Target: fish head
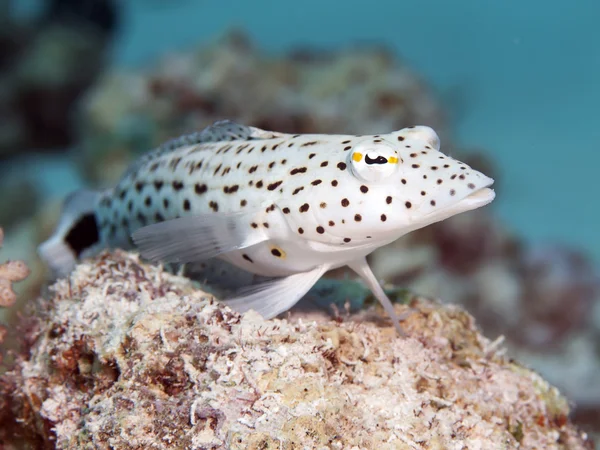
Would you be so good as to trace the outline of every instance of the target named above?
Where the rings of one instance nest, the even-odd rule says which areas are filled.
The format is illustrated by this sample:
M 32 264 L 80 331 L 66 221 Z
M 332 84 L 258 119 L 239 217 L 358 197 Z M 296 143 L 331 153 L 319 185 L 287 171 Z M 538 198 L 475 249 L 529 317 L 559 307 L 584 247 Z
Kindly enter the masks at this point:
M 351 178 L 349 189 L 355 191 L 349 207 L 355 212 L 345 221 L 350 223 L 344 232 L 352 237 L 387 241 L 394 240 L 409 232 L 458 214 L 484 206 L 494 199 L 496 193 L 489 187 L 494 183 L 492 179 L 461 162 L 440 152 L 440 140 L 434 130 L 424 125 L 400 130 L 390 134 L 370 137 L 356 142 L 345 156 Z

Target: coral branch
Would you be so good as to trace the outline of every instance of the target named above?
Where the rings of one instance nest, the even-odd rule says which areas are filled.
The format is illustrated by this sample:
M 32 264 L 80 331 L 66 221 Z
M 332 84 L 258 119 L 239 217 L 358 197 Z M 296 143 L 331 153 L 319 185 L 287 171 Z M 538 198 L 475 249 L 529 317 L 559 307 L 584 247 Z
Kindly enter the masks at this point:
M 16 300 L 17 296 L 12 287 L 12 283 L 24 280 L 30 273 L 29 269 L 23 261 L 8 261 L 0 265 L 0 307 L 8 307 L 13 305 Z M 2 247 L 4 235 L 1 227 L 0 230 L 0 248 Z

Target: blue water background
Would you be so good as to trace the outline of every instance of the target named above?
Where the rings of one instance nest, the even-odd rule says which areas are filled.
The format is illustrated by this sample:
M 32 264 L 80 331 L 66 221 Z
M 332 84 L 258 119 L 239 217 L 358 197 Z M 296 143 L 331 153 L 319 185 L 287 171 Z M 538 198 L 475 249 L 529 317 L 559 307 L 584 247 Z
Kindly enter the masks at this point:
M 186 49 L 211 40 L 233 26 L 246 30 L 260 48 L 270 52 L 283 52 L 298 45 L 334 49 L 357 42 L 384 43 L 432 84 L 442 98 L 448 102 L 458 140 L 462 145 L 485 148 L 498 164 L 502 181 L 494 207 L 499 217 L 519 234 L 533 241 L 561 241 L 586 249 L 600 262 L 599 217 L 600 135 L 600 0 L 419 0 L 411 1 L 305 0 L 301 1 L 273 0 L 236 1 L 174 0 L 130 0 L 121 2 L 125 11 L 124 23 L 113 56 L 115 65 L 142 65 L 169 51 Z

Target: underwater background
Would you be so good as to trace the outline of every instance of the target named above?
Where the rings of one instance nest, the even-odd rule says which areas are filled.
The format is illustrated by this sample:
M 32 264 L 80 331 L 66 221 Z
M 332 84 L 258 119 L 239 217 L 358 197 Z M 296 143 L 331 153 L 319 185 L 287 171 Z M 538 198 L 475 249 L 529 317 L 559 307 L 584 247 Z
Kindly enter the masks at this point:
M 229 118 L 276 131 L 305 132 L 385 133 L 408 125 L 431 125 L 441 134 L 443 150 L 494 176 L 497 199 L 483 211 L 470 213 L 421 232 L 372 256 L 378 275 L 389 282 L 463 306 L 475 316 L 489 338 L 505 334 L 515 356 L 532 365 L 576 403 L 577 421 L 591 431 L 600 431 L 600 246 L 599 231 L 600 125 L 600 3 L 596 1 L 436 0 L 406 1 L 276 1 L 134 0 L 128 1 L 0 0 L 0 224 L 6 233 L 2 257 L 26 260 L 33 274 L 16 289 L 22 295 L 14 311 L 0 314 L 6 324 L 16 317 L 16 308 L 38 294 L 48 275 L 35 254 L 35 246 L 48 236 L 57 220 L 61 202 L 68 193 L 83 186 L 110 186 L 135 157 L 172 136 L 201 128 L 218 119 Z

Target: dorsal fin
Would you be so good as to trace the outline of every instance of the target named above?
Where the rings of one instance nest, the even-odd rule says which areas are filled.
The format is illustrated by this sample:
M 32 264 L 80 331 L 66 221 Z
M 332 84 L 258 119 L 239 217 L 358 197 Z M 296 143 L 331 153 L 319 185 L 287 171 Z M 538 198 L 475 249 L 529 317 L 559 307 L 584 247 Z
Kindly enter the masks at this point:
M 285 136 L 285 133 L 273 132 L 254 127 L 243 125 L 230 120 L 220 120 L 200 131 L 180 136 L 170 140 L 141 157 L 131 165 L 126 174 L 130 174 L 138 169 L 151 160 L 172 152 L 182 147 L 214 142 L 240 140 L 250 140 L 271 139 Z

